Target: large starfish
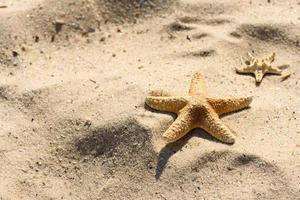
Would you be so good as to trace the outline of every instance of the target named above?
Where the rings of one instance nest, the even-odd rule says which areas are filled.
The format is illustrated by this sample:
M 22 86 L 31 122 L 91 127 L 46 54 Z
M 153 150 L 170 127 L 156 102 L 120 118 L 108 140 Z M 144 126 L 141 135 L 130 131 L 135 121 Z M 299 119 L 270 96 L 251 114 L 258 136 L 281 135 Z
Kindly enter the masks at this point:
M 175 97 L 163 92 L 160 93 L 156 92 L 152 92 L 146 99 L 146 103 L 148 106 L 157 110 L 172 112 L 178 115 L 177 119 L 173 123 L 162 136 L 169 142 L 175 142 L 181 138 L 194 128 L 199 128 L 203 129 L 210 134 L 223 142 L 231 144 L 235 142 L 235 136 L 229 128 L 220 120 L 219 116 L 223 114 L 240 110 L 248 107 L 252 101 L 252 97 L 242 98 L 231 98 L 223 99 L 207 97 L 207 93 L 204 79 L 200 72 L 193 75 L 189 91 L 189 95 L 185 97 Z
M 272 66 L 271 65 L 275 59 L 275 53 L 264 59 L 259 60 L 249 53 L 248 54 L 249 60 L 244 61 L 242 58 L 242 62 L 246 64 L 246 66 L 240 69 L 238 68 L 236 68 L 236 72 L 239 73 L 247 74 L 251 73 L 255 75 L 256 83 L 260 83 L 262 80 L 265 74 L 269 73 L 270 74 L 282 75 L 282 69 L 281 71 L 278 67 Z

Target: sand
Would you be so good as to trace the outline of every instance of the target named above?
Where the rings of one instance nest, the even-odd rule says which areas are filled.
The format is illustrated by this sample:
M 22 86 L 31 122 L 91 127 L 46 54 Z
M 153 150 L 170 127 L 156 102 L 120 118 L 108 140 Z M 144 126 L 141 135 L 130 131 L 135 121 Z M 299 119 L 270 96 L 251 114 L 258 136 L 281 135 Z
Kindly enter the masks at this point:
M 215 0 L 180 0 L 176 1 L 158 0 L 146 1 L 140 6 L 137 0 L 0 0 L 0 199 L 192 199 L 300 199 L 300 31 L 300 2 L 292 0 L 249 1 Z M 201 71 L 206 79 L 210 96 L 221 97 L 232 97 L 255 96 L 250 108 L 221 118 L 238 136 L 235 145 L 224 145 L 200 129 L 194 130 L 181 140 L 171 145 L 166 145 L 160 136 L 174 120 L 174 115 L 152 111 L 145 106 L 144 100 L 150 90 L 162 89 L 177 95 L 183 95 L 187 93 L 191 77 L 196 71 Z M 235 67 L 241 67 L 240 57 L 245 57 L 248 51 L 260 58 L 275 52 L 277 56 L 274 64 L 293 73 L 283 82 L 280 76 L 266 76 L 260 85 L 256 85 L 254 77 L 236 74 Z

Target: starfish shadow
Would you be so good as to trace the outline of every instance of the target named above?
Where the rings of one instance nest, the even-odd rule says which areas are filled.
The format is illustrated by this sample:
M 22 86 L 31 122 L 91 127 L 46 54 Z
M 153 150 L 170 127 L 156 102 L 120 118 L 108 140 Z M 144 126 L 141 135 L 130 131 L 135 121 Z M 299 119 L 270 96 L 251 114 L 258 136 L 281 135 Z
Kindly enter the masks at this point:
M 278 74 L 266 73 L 265 75 L 264 73 L 264 78 L 270 76 L 275 76 L 273 75 L 277 76 L 281 76 Z M 260 86 L 260 85 L 263 81 L 262 79 L 261 82 L 256 82 L 255 80 L 256 87 Z M 254 74 L 253 77 L 255 78 Z
M 251 73 L 243 73 L 237 72 L 237 74 L 246 76 L 250 76 L 254 78 L 255 84 L 257 88 L 261 83 L 262 82 L 257 82 L 255 79 L 255 75 Z M 265 75 L 264 74 L 264 76 L 265 76 Z
M 255 81 L 255 86 L 258 87 L 259 87 L 262 81 L 260 82 Z
M 249 72 L 249 74 L 239 73 L 237 73 L 245 76 L 250 76 L 254 78 L 255 83 L 256 87 L 260 86 L 260 85 L 263 81 L 262 79 L 261 82 L 257 82 L 255 79 L 255 75 L 254 74 L 250 74 Z M 263 77 L 271 76 L 275 76 L 273 75 L 277 76 L 281 76 L 278 74 L 267 73 L 263 75 L 265 76 Z M 280 66 L 280 69 L 285 69 L 289 66 L 287 65 L 284 65 Z
M 156 180 L 158 180 L 162 174 L 166 166 L 168 161 L 172 155 L 173 155 L 178 151 L 186 144 L 188 139 L 186 137 L 185 139 L 177 141 L 171 144 L 168 144 L 164 147 L 163 147 L 159 153 L 157 163 L 155 177 Z
M 199 128 L 196 128 L 191 131 L 187 134 L 181 139 L 173 143 L 168 144 L 160 150 L 159 154 L 158 155 L 157 165 L 156 169 L 155 178 L 157 181 L 161 176 L 162 174 L 165 169 L 169 159 L 177 152 L 181 150 L 183 146 L 185 146 L 189 139 L 193 137 L 198 137 L 203 139 L 212 141 L 218 143 L 229 145 L 233 145 L 232 144 L 228 144 L 218 140 L 203 130 Z M 157 113 L 162 113 L 167 114 L 173 117 L 174 121 L 176 119 L 177 115 L 173 113 L 161 111 L 158 111 L 152 108 L 145 104 L 144 103 L 144 108 L 149 111 L 151 111 Z M 224 117 L 233 113 L 240 112 L 240 111 L 248 109 L 249 108 L 246 108 L 241 110 L 232 112 L 225 114 L 221 116 Z
M 290 65 L 286 64 L 284 64 L 277 67 L 282 70 L 286 69 L 290 67 Z
M 159 153 L 157 163 L 155 178 L 157 181 L 161 176 L 162 174 L 165 169 L 169 159 L 177 152 L 181 150 L 186 144 L 190 138 L 194 137 L 198 137 L 203 139 L 212 141 L 218 143 L 226 144 L 216 139 L 201 129 L 194 129 L 191 131 L 181 139 L 173 143 L 168 144 L 164 147 L 163 147 Z

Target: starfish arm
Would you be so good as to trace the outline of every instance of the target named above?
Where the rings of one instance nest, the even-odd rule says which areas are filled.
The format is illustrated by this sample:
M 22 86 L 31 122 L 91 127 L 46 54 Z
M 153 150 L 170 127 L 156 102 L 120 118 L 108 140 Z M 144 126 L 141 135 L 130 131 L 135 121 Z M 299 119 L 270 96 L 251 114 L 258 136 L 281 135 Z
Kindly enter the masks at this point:
M 265 74 L 266 73 L 261 70 L 256 70 L 254 73 L 256 82 L 259 83 L 261 82 Z
M 247 54 L 250 60 L 248 61 L 251 63 L 257 62 L 257 60 L 249 51 Z
M 245 67 L 240 68 L 236 68 L 236 72 L 239 73 L 253 73 L 255 70 L 255 64 L 251 64 L 253 65 L 248 65 Z
M 206 119 L 201 119 L 202 123 L 200 123 L 199 127 L 205 130 L 205 131 L 219 140 L 225 143 L 232 144 L 235 142 L 235 136 L 229 128 L 223 123 L 215 112 L 209 112 L 211 113 L 204 118 Z
M 173 112 L 177 113 L 180 110 L 187 104 L 187 100 L 183 98 L 177 97 L 159 96 L 148 96 L 146 99 L 146 104 L 150 107 L 154 109 L 164 111 Z
M 282 69 L 281 71 L 278 67 L 274 67 L 272 66 L 268 69 L 267 73 L 275 74 L 280 75 L 282 74 Z
M 275 58 L 275 52 L 273 52 L 270 56 L 265 59 L 264 58 L 265 62 L 267 62 L 269 65 L 274 62 Z
M 268 65 L 270 65 L 274 62 L 275 58 L 275 54 L 276 55 L 274 51 L 271 55 L 264 59 L 262 61 Z
M 190 114 L 186 112 L 181 112 L 183 113 L 179 114 L 177 118 L 172 124 L 165 132 L 162 136 L 168 143 L 171 143 L 176 141 L 183 137 L 185 135 L 194 128 L 193 119 L 190 115 Z
M 197 72 L 199 73 L 195 73 L 192 78 L 190 87 L 189 92 L 190 95 L 193 96 L 204 96 L 208 93 L 207 92 L 206 86 L 204 78 L 201 73 Z
M 207 98 L 207 99 L 209 103 L 213 108 L 219 116 L 223 114 L 233 112 L 249 107 L 250 103 L 251 103 L 253 98 L 251 97 L 247 97 L 245 98 L 235 98 L 221 99 Z

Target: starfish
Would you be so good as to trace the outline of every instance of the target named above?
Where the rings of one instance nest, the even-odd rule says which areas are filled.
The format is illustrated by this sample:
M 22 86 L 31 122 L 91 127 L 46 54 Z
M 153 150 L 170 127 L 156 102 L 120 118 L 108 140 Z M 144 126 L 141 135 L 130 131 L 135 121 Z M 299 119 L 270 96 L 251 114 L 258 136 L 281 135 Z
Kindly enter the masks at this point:
M 247 66 L 243 68 L 240 69 L 236 68 L 236 72 L 239 73 L 247 74 L 251 73 L 255 75 L 256 83 L 260 83 L 262 80 L 265 74 L 270 73 L 268 74 L 272 74 L 281 75 L 282 74 L 282 70 L 281 70 L 277 67 L 271 66 L 275 59 L 275 53 L 273 53 L 268 57 L 264 59 L 259 60 L 249 53 L 248 54 L 249 60 L 244 61 L 242 58 L 242 62 L 246 64 Z
M 146 104 L 153 109 L 176 113 L 178 117 L 166 131 L 162 136 L 169 143 L 177 141 L 193 129 L 200 128 L 204 130 L 216 138 L 225 143 L 232 144 L 235 142 L 235 136 L 229 128 L 220 120 L 219 116 L 228 113 L 237 111 L 248 107 L 252 101 L 252 97 L 240 98 L 230 98 L 224 99 L 207 97 L 207 92 L 204 79 L 201 73 L 195 73 L 192 78 L 188 96 L 180 97 L 171 96 L 165 92 L 152 92 L 146 99 Z

